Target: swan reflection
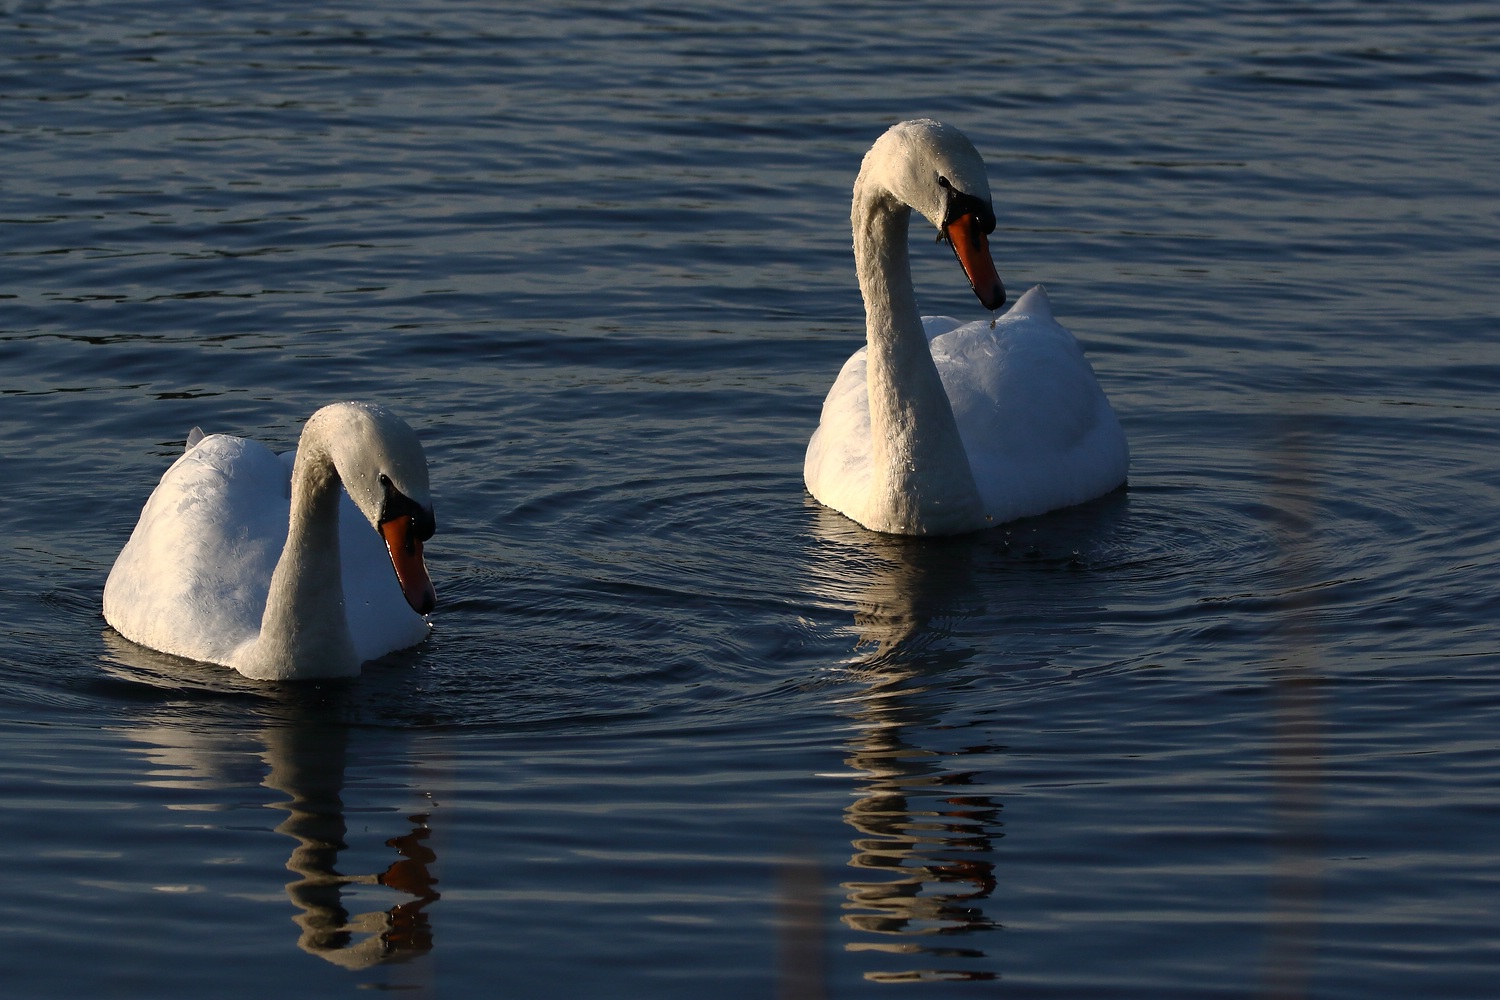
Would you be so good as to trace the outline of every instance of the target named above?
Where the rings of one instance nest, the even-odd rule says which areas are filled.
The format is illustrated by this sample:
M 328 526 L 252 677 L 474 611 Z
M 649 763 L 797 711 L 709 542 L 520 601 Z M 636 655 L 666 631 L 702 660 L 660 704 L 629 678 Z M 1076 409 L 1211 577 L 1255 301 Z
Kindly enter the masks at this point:
M 347 848 L 347 828 L 341 794 L 349 730 L 344 726 L 323 725 L 267 729 L 265 759 L 271 768 L 263 783 L 289 796 L 286 801 L 272 804 L 289 814 L 274 830 L 298 841 L 285 866 L 299 877 L 286 885 L 287 896 L 300 912 L 293 918 L 301 931 L 297 942 L 300 949 L 352 970 L 408 959 L 432 950 L 433 938 L 427 907 L 440 897 L 428 866 L 437 859 L 427 841 L 431 834 L 428 813 L 409 815 L 410 832 L 384 841 L 400 856 L 379 873 L 346 875 L 338 872 L 338 855 Z M 352 886 L 384 886 L 408 897 L 386 909 L 351 914 L 344 901 Z
M 868 980 L 994 980 L 998 973 L 974 967 L 974 960 L 987 958 L 977 936 L 1001 927 L 985 908 L 996 886 L 996 845 L 1002 834 L 1001 803 L 981 788 L 978 772 L 961 766 L 963 756 L 996 753 L 998 746 L 937 749 L 927 737 L 942 727 L 942 707 L 925 701 L 923 679 L 969 658 L 974 651 L 950 645 L 934 648 L 933 618 L 959 609 L 972 591 L 972 543 L 965 539 L 939 543 L 858 534 L 860 571 L 849 575 L 847 560 L 839 559 L 837 587 L 858 606 L 856 658 L 847 665 L 853 678 L 865 685 L 846 708 L 856 723 L 845 761 L 857 772 L 855 801 L 845 808 L 844 821 L 856 831 L 848 864 L 857 874 L 844 882 L 843 924 L 869 938 L 848 942 L 846 950 L 909 956 L 911 968 L 865 973 Z M 816 522 L 822 542 L 838 546 L 855 529 L 822 512 Z
M 141 745 L 142 753 L 153 766 L 145 782 L 154 786 L 235 791 L 257 782 L 283 796 L 269 806 L 287 814 L 273 829 L 294 842 L 285 866 L 295 876 L 284 889 L 295 910 L 296 942 L 300 950 L 352 971 L 411 959 L 431 951 L 435 942 L 428 909 L 440 896 L 431 867 L 435 862 L 429 812 L 418 812 L 406 817 L 406 831 L 383 841 L 391 859 L 378 871 L 349 874 L 340 870 L 339 856 L 351 848 L 343 798 L 351 728 L 316 708 L 291 704 L 285 717 L 250 732 L 204 729 L 201 718 L 125 727 L 124 734 Z M 136 646 L 106 631 L 107 656 L 101 662 L 107 673 L 135 684 L 144 682 L 181 693 L 207 690 L 229 696 L 246 691 L 248 682 Z M 260 698 L 268 689 L 252 688 Z

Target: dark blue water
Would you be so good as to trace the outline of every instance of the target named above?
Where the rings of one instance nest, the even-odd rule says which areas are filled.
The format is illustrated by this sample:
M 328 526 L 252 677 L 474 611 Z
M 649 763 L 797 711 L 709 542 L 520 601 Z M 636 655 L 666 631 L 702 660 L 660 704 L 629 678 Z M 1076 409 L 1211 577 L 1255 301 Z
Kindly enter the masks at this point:
M 3 918 L 8 996 L 343 996 L 374 988 L 448 997 L 1491 997 L 1500 971 L 1500 571 L 1500 342 L 1494 290 L 1500 277 L 1500 13 L 1481 3 L 836 4 L 547 7 L 467 3 L 198 5 L 0 3 L 0 442 L 9 515 L 0 561 L 0 838 L 10 849 Z M 1083 341 L 1133 445 L 1129 491 L 972 538 L 923 543 L 879 538 L 816 506 L 801 490 L 801 457 L 827 387 L 863 334 L 848 235 L 848 190 L 866 147 L 892 121 L 924 114 L 952 120 L 987 157 L 1000 222 L 992 244 L 1009 288 L 1045 282 L 1059 316 Z M 130 646 L 98 614 L 103 581 L 147 494 L 194 424 L 291 447 L 307 414 L 340 397 L 382 401 L 410 419 L 427 445 L 440 522 L 427 559 L 441 598 L 432 640 L 343 684 L 275 688 Z M 916 233 L 912 250 L 923 310 L 977 319 L 978 307 L 946 250 Z

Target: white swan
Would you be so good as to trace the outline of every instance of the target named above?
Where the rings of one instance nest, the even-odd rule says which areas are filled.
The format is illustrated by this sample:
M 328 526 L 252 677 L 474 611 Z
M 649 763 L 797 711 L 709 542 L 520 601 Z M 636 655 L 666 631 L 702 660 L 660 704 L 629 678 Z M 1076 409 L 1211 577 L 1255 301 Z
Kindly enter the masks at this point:
M 186 452 L 168 469 L 146 503 L 136 527 L 109 574 L 102 598 L 106 621 L 128 639 L 163 652 L 228 666 L 251 678 L 277 680 L 358 675 L 362 662 L 423 641 L 430 627 L 423 615 L 435 605 L 435 594 L 422 558 L 422 544 L 435 530 L 425 456 L 413 430 L 384 407 L 348 401 L 324 407 L 307 420 L 296 453 L 279 458 L 260 443 L 225 435 L 190 435 Z M 385 544 L 363 524 L 375 525 Z
M 871 146 L 854 186 L 852 212 L 856 269 L 866 309 L 867 346 L 851 356 L 826 397 L 819 426 L 809 444 L 803 469 L 807 488 L 816 500 L 879 532 L 918 535 L 957 534 L 1088 501 L 1123 484 L 1130 456 L 1123 432 L 1074 336 L 1055 321 L 1044 289 L 1035 286 L 996 322 L 959 323 L 945 317 L 919 317 L 907 251 L 910 208 L 916 208 L 951 243 L 981 304 L 994 311 L 1006 297 L 985 238 L 996 226 L 984 163 L 970 142 L 955 127 L 920 119 L 896 124 Z

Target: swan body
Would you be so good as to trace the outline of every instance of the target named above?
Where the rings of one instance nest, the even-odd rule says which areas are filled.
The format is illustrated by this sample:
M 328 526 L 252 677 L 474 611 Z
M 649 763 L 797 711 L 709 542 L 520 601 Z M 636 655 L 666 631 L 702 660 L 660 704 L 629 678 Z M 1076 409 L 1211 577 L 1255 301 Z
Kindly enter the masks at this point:
M 124 637 L 159 651 L 231 667 L 251 678 L 278 680 L 358 675 L 361 663 L 421 642 L 430 631 L 425 616 L 436 600 L 422 557 L 422 543 L 435 529 L 425 456 L 412 429 L 391 411 L 375 405 L 350 402 L 326 406 L 307 420 L 295 455 L 279 457 L 260 443 L 233 436 L 195 432 L 146 502 L 139 521 L 108 576 L 103 595 L 103 616 Z
M 996 321 L 960 322 L 944 317 L 922 317 L 918 312 L 907 253 L 910 212 L 915 207 L 952 245 L 977 297 L 991 311 L 1005 304 L 1005 292 L 987 248 L 995 220 L 983 161 L 960 131 L 937 121 L 919 120 L 896 124 L 870 148 L 855 184 L 851 215 L 857 273 L 866 309 L 867 344 L 847 361 L 824 401 L 821 419 L 807 449 L 803 476 L 813 498 L 875 531 L 914 535 L 958 534 L 1084 502 L 1118 488 L 1126 479 L 1130 454 L 1123 432 L 1076 338 L 1055 320 L 1045 290 L 1035 286 Z

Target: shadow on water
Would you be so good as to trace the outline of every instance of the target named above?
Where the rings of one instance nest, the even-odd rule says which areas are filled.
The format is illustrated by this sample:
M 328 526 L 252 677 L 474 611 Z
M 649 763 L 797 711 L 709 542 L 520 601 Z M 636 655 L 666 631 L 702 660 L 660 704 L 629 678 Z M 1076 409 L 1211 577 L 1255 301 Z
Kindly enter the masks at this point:
M 293 842 L 285 866 L 295 877 L 284 886 L 292 907 L 298 949 L 352 971 L 407 961 L 431 952 L 435 941 L 428 908 L 438 900 L 430 810 L 405 816 L 407 831 L 382 842 L 396 855 L 381 870 L 349 873 L 341 869 L 340 856 L 352 850 L 345 801 L 346 769 L 356 728 L 342 718 L 348 685 L 271 685 L 249 682 L 235 673 L 152 652 L 106 630 L 104 669 L 118 680 L 171 692 L 170 701 L 145 724 L 129 726 L 122 731 L 156 767 L 151 782 L 169 774 L 171 782 L 227 793 L 248 783 L 244 762 L 258 758 L 264 770 L 259 783 L 282 797 L 268 805 L 287 814 L 273 829 Z M 235 729 L 214 725 L 214 710 L 227 704 L 237 717 Z M 372 891 L 387 897 L 376 908 L 356 912 Z

